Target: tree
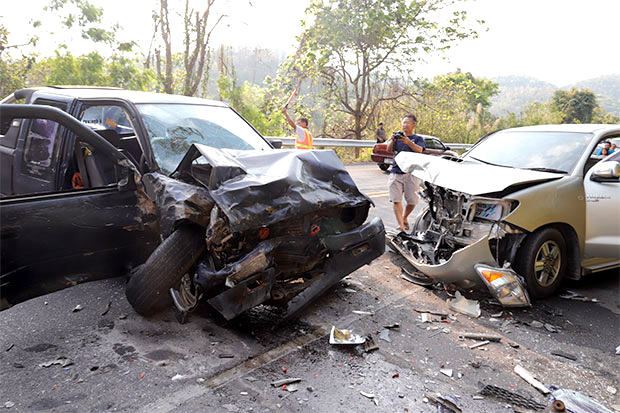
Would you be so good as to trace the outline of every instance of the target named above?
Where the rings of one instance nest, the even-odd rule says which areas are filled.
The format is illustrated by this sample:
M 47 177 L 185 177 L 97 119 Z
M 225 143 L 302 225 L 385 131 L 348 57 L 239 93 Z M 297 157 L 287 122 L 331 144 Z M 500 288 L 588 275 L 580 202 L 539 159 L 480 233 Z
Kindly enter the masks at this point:
M 159 0 L 159 12 L 154 12 L 153 17 L 155 25 L 153 39 L 156 43 L 153 57 L 150 51 L 146 61 L 146 66 L 150 67 L 153 58 L 157 75 L 165 93 L 173 94 L 178 91 L 186 96 L 194 96 L 203 81 L 203 75 L 208 74 L 211 52 L 209 45 L 211 35 L 224 16 L 220 15 L 214 24 L 210 25 L 209 20 L 215 0 L 207 0 L 205 8 L 202 12 L 189 8 L 189 0 L 185 0 L 185 7 L 183 17 L 183 37 L 184 53 L 176 60 L 173 51 L 173 34 L 170 22 L 171 11 L 167 0 Z M 180 60 L 182 60 L 182 70 L 174 70 L 179 67 Z
M 411 73 L 413 64 L 422 60 L 425 54 L 445 50 L 458 41 L 476 35 L 475 31 L 465 27 L 466 11 L 453 11 L 450 22 L 440 23 L 438 12 L 461 0 L 435 0 L 417 1 L 395 0 L 329 0 L 325 2 L 315 0 L 307 10 L 308 18 L 303 24 L 304 30 L 300 37 L 298 53 L 284 66 L 289 78 L 312 78 L 321 82 L 326 88 L 326 99 L 336 101 L 336 110 L 347 115 L 351 121 L 346 130 L 348 137 L 361 138 L 364 132 L 375 119 L 375 113 L 383 102 L 397 100 L 408 94 L 408 88 L 397 87 L 401 84 L 394 78 L 405 77 Z
M 418 132 L 438 136 L 452 142 L 472 142 L 497 127 L 496 120 L 489 112 L 490 98 L 499 92 L 499 85 L 487 79 L 474 77 L 470 72 L 464 73 L 460 71 L 437 76 L 431 81 L 424 79 L 416 82 L 413 91 L 415 95 L 415 106 L 418 117 Z
M 553 106 L 563 115 L 562 119 L 562 123 L 591 123 L 595 110 L 599 108 L 594 92 L 584 89 L 578 90 L 573 87 L 570 91 L 560 90 L 555 90 L 552 100 Z

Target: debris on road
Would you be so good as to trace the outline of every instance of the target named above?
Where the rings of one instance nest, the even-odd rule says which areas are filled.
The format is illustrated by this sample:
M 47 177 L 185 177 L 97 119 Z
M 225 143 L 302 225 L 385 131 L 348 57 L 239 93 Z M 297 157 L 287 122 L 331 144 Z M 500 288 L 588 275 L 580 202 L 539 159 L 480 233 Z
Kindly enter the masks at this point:
M 430 335 L 429 334 L 429 338 L 431 338 L 440 334 L 443 333 L 447 334 L 450 333 L 451 330 L 448 328 L 442 328 L 435 332 Z
M 286 378 L 288 379 L 283 379 L 272 382 L 271 383 L 272 386 L 275 387 L 281 387 L 281 386 L 299 382 L 303 379 L 299 378 Z
M 111 307 L 112 303 L 113 302 L 109 301 L 106 306 L 105 310 L 101 313 L 101 316 L 106 316 L 109 311 Z
M 427 287 L 431 287 L 437 282 L 430 277 L 420 272 L 412 273 L 408 271 L 404 268 L 401 268 L 401 278 L 409 282 L 422 286 Z
M 65 357 L 58 357 L 57 359 L 46 362 L 39 364 L 40 367 L 48 368 L 54 365 L 59 365 L 62 367 L 66 367 L 74 364 L 73 363 L 72 361 Z
M 566 353 L 560 350 L 555 350 L 551 352 L 551 354 L 575 361 L 577 360 L 577 357 L 569 353 Z
M 353 310 L 352 312 L 359 315 L 374 315 L 374 313 L 369 311 Z
M 177 381 L 182 380 L 188 377 L 180 374 L 177 374 L 170 379 L 173 381 Z
M 516 365 L 514 368 L 514 372 L 531 385 L 539 391 L 545 395 L 551 392 L 545 385 L 536 379 L 533 375 L 520 365 Z
M 236 356 L 233 354 L 223 353 L 225 354 L 219 354 L 218 357 L 221 358 L 233 358 Z
M 502 338 L 501 336 L 489 334 L 469 333 L 464 333 L 460 335 L 464 338 L 465 338 L 484 341 L 485 340 L 496 342 L 500 342 Z
M 123 320 L 127 318 L 128 316 L 125 314 L 121 314 L 120 316 L 119 314 L 119 319 Z
M 10 344 L 5 350 L 7 352 L 11 350 L 14 346 L 14 343 Z
M 480 305 L 478 301 L 474 300 L 470 300 L 461 295 L 460 291 L 456 291 L 454 299 L 448 300 L 449 308 L 453 310 L 476 318 L 481 315 Z
M 456 413 L 461 413 L 462 409 L 458 406 L 457 402 L 454 398 L 437 393 L 437 395 L 433 396 L 426 394 L 425 397 L 429 400 L 439 405 L 438 410 L 439 412 Z
M 435 315 L 437 315 L 443 318 L 444 317 L 448 317 L 449 314 L 447 312 L 440 310 L 432 310 L 424 308 L 415 308 L 414 310 L 419 313 L 429 313 Z
M 329 344 L 361 344 L 365 342 L 365 338 L 359 335 L 353 333 L 349 330 L 342 329 L 338 329 L 333 325 L 330 333 Z
M 594 298 L 590 298 L 582 295 L 573 291 L 567 290 L 566 289 L 565 293 L 559 295 L 560 298 L 578 301 L 589 302 L 598 303 L 599 301 L 598 299 Z
M 72 312 L 78 312 L 82 310 L 83 308 L 83 306 L 79 304 L 77 305 L 73 308 Z
M 344 291 L 348 293 L 357 293 L 357 290 L 356 290 L 349 288 L 345 288 Z
M 534 320 L 529 323 L 529 326 L 536 328 L 543 328 L 544 326 L 545 325 L 541 322 L 536 320 Z
M 378 406 L 378 401 L 375 396 L 374 394 L 368 393 L 361 391 L 359 391 L 359 394 L 371 400 Z
M 616 355 L 620 355 L 620 346 L 616 347 L 615 353 Z
M 364 351 L 369 352 L 379 349 L 379 347 L 375 341 L 371 336 L 367 336 L 366 339 L 367 340 L 363 343 L 364 349 Z
M 389 335 L 390 330 L 389 329 L 385 329 L 380 332 L 379 337 L 381 339 L 388 342 L 391 342 Z
M 15 405 L 15 403 L 11 401 L 8 401 L 4 403 L 4 407 L 8 409 L 14 407 Z
M 489 339 L 484 341 L 480 342 L 469 346 L 470 349 L 473 349 L 484 346 L 490 343 Z
M 613 412 L 596 401 L 578 392 L 567 389 L 557 389 L 550 394 L 554 401 L 560 400 L 564 405 L 566 410 L 573 413 L 611 413 Z
M 392 324 L 384 325 L 383 327 L 387 329 L 398 329 L 400 328 L 400 324 L 398 323 L 394 323 Z
M 546 330 L 552 333 L 558 333 L 559 329 L 556 327 L 548 323 L 545 323 L 544 326 Z
M 497 386 L 491 385 L 486 385 L 481 389 L 480 394 L 487 396 L 492 396 L 515 405 L 535 410 L 543 410 L 546 406 L 534 400 L 525 397 L 517 393 L 515 393 Z
M 440 369 L 440 372 L 445 375 L 449 377 L 453 377 L 453 370 L 451 369 Z

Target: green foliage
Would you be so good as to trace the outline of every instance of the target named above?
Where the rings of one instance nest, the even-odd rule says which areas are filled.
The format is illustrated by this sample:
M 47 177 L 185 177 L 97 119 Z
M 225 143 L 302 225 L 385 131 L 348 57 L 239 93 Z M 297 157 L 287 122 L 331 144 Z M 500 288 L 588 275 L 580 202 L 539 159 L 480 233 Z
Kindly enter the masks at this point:
M 435 77 L 432 82 L 428 80 L 421 80 L 416 83 L 415 88 L 416 97 L 415 109 L 418 119 L 418 132 L 439 137 L 450 142 L 460 142 L 467 143 L 474 142 L 487 133 L 497 128 L 497 121 L 488 111 L 491 97 L 498 93 L 498 85 L 490 80 L 475 77 L 470 73 L 464 73 L 459 71 Z
M 574 88 L 569 91 L 561 90 L 555 91 L 552 100 L 553 105 L 563 116 L 562 123 L 591 123 L 593 118 L 594 111 L 598 106 L 595 95 L 592 91 L 584 89 L 580 90 Z
M 300 83 L 303 78 L 317 79 L 325 88 L 324 99 L 329 107 L 334 102 L 336 110 L 348 116 L 344 135 L 359 138 L 375 119 L 375 115 L 382 103 L 399 100 L 407 94 L 405 88 L 394 88 L 394 78 L 408 75 L 415 62 L 422 60 L 425 54 L 446 49 L 459 40 L 476 36 L 476 32 L 465 27 L 466 11 L 455 11 L 451 20 L 441 23 L 439 11 L 456 2 L 451 0 L 408 1 L 404 0 L 331 0 L 326 2 L 314 1 L 306 11 L 308 18 L 304 23 L 304 30 L 300 37 L 298 53 L 284 65 L 282 78 L 291 83 Z M 288 85 L 290 90 L 298 85 Z

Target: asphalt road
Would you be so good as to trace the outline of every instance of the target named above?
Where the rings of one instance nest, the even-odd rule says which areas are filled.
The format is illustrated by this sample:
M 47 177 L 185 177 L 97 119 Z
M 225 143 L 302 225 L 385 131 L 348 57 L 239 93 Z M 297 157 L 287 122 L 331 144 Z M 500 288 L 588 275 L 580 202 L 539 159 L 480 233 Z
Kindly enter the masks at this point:
M 432 399 L 440 394 L 452 397 L 464 412 L 507 412 L 512 402 L 478 394 L 482 384 L 492 384 L 549 407 L 550 401 L 512 371 L 519 364 L 545 384 L 578 391 L 611 408 L 620 408 L 619 361 L 614 349 L 620 345 L 620 295 L 618 272 L 607 272 L 564 287 L 597 301 L 570 300 L 558 297 L 534 303 L 533 308 L 508 310 L 493 306 L 484 293 L 467 296 L 480 302 L 482 316 L 475 319 L 450 310 L 447 301 L 450 297 L 441 289 L 428 289 L 404 281 L 399 274 L 407 264 L 402 258 L 389 252 L 341 282 L 294 321 L 279 325 L 277 313 L 267 308 L 258 308 L 228 323 L 204 307 L 192 314 L 186 324 L 178 323 L 172 310 L 147 320 L 134 313 L 124 296 L 125 278 L 120 278 L 84 284 L 28 301 L 0 313 L 0 406 L 10 411 L 175 411 L 259 412 L 274 411 L 326 411 L 357 412 L 366 410 L 424 412 L 438 410 Z M 386 192 L 387 176 L 373 164 L 348 167 L 359 188 L 376 202 L 371 215 L 381 217 L 389 229 L 396 226 Z M 332 326 L 371 336 L 380 348 L 367 352 L 360 346 L 330 345 L 328 337 Z M 498 334 L 502 340 L 471 349 L 478 342 L 463 338 L 464 333 Z M 299 377 L 298 383 L 273 386 L 274 381 Z M 433 317 L 421 315 L 426 311 L 437 313 Z M 84 309 L 73 311 L 78 304 Z

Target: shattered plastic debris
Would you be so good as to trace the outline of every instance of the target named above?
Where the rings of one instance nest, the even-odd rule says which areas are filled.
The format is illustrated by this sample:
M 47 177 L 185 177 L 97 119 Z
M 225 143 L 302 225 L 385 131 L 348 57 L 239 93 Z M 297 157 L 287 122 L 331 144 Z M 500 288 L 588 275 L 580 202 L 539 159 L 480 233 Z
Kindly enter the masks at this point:
M 529 323 L 529 324 L 531 327 L 538 328 L 543 328 L 544 326 L 545 325 L 541 322 L 536 320 L 534 320 Z
M 453 310 L 476 318 L 480 316 L 481 312 L 479 302 L 475 300 L 471 300 L 464 298 L 458 290 L 455 294 L 455 299 L 448 300 L 449 308 Z
M 349 330 L 342 329 L 338 329 L 333 325 L 330 333 L 329 344 L 361 344 L 365 342 L 365 338 L 359 335 L 353 333 Z
M 451 369 L 440 369 L 440 372 L 445 375 L 449 377 L 453 377 L 453 370 Z
M 616 346 L 615 353 L 616 355 L 620 355 L 620 346 L 618 346 L 617 348 Z
M 550 324 L 546 323 L 545 322 L 544 326 L 546 330 L 552 333 L 556 333 L 558 332 L 558 328 Z
M 11 401 L 8 401 L 4 403 L 4 407 L 8 409 L 14 407 L 15 405 L 15 403 Z
M 77 312 L 82 310 L 83 308 L 83 306 L 79 304 L 77 305 L 73 308 L 72 312 Z
M 573 291 L 567 290 L 566 291 L 566 292 L 558 296 L 560 297 L 560 298 L 579 301 L 590 302 L 596 303 L 600 301 L 596 298 L 592 298 L 586 297 L 580 294 Z
M 359 394 L 367 398 L 372 400 L 374 403 L 374 404 L 378 406 L 378 401 L 375 396 L 374 394 L 368 393 L 361 391 L 359 391 Z
M 290 378 L 286 379 L 278 380 L 270 383 L 274 387 L 281 387 L 281 386 L 299 382 L 301 381 L 301 378 Z
M 74 364 L 73 363 L 72 361 L 65 357 L 58 357 L 57 359 L 39 364 L 40 367 L 48 368 L 54 365 L 59 365 L 62 367 L 66 367 Z
M 179 374 L 177 374 L 171 378 L 172 381 L 176 381 L 185 379 L 186 377 L 186 376 Z
M 545 395 L 551 392 L 544 384 L 537 380 L 533 375 L 520 365 L 516 365 L 514 368 L 514 372 L 531 385 Z
M 390 324 L 384 325 L 384 328 L 389 329 L 398 329 L 400 328 L 400 324 L 398 323 L 394 323 Z
M 385 341 L 390 342 L 391 342 L 389 335 L 390 330 L 388 329 L 383 329 L 379 335 L 379 338 Z
M 373 338 L 367 335 L 366 340 L 363 344 L 364 348 L 364 349 L 366 352 L 370 352 L 379 349 L 379 347 Z
M 437 404 L 438 404 L 438 412 L 455 413 L 459 413 L 463 410 L 458 406 L 457 402 L 454 398 L 437 393 L 437 396 L 425 395 L 427 399 Z
M 613 412 L 596 401 L 582 394 L 572 390 L 566 389 L 556 389 L 551 394 L 553 400 L 559 400 L 563 402 L 567 411 L 575 413 L 611 413 Z

